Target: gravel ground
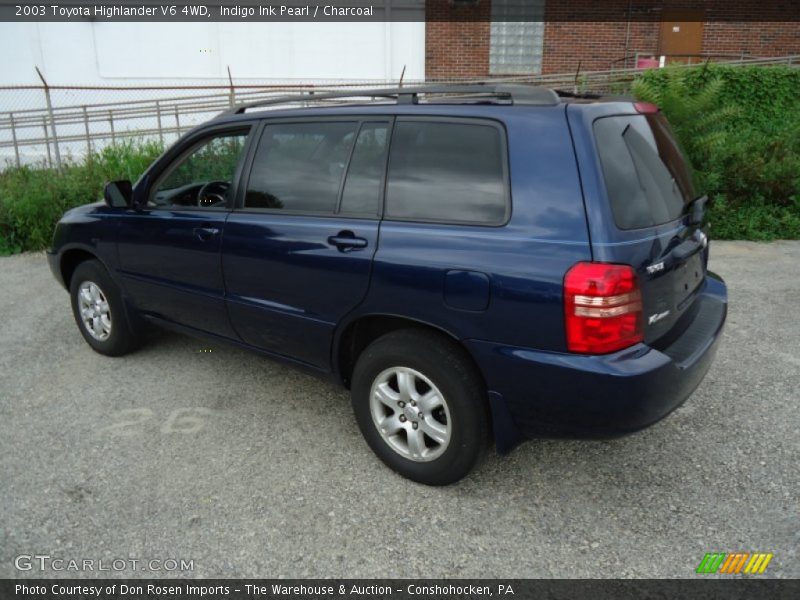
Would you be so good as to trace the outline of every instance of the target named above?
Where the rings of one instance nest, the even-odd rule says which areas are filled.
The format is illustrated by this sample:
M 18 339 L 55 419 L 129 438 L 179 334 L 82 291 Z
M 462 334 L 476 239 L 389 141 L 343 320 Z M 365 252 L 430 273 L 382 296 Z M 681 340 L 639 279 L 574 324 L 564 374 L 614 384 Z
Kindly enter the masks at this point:
M 346 391 L 266 359 L 173 334 L 160 335 L 139 352 L 121 359 L 104 358 L 88 349 L 73 323 L 66 293 L 52 280 L 43 253 L 0 258 L 0 546 L 0 576 L 76 576 L 75 572 L 16 571 L 13 558 L 21 554 L 44 554 L 63 559 L 193 559 L 195 568 L 172 574 L 208 577 L 690 577 L 706 551 L 762 551 L 776 554 L 765 575 L 775 577 L 800 577 L 799 479 L 800 297 L 800 243 L 715 243 L 710 266 L 728 281 L 731 303 L 727 330 L 714 366 L 691 400 L 667 419 L 642 433 L 612 441 L 532 441 L 502 459 L 492 453 L 467 480 L 441 490 L 413 484 L 392 473 L 373 456 L 357 431 Z M 165 575 L 127 568 L 119 576 Z

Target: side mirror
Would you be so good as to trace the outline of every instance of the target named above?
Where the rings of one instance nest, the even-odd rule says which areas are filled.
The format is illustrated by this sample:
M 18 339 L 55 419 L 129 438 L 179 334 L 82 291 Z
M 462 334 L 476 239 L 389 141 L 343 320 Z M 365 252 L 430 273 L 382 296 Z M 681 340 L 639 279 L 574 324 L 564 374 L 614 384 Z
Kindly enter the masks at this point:
M 123 208 L 132 206 L 132 185 L 130 181 L 126 180 L 120 180 L 107 183 L 104 189 L 104 197 L 105 203 L 110 207 Z

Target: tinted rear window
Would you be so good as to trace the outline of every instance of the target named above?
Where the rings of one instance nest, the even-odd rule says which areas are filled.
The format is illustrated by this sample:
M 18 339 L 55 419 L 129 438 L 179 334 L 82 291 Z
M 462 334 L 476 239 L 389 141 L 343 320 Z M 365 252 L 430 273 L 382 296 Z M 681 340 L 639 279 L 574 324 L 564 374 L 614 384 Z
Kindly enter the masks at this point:
M 598 119 L 594 125 L 594 133 L 609 199 L 616 224 L 620 229 L 634 229 L 662 224 L 679 218 L 685 205 L 695 197 L 694 191 L 688 167 L 663 115 L 659 113 L 653 115 L 617 116 Z
M 508 203 L 505 169 L 504 140 L 501 129 L 493 124 L 398 120 L 393 136 L 389 163 L 386 199 L 386 214 L 388 218 L 410 220 L 471 223 L 491 225 L 501 224 L 506 219 Z

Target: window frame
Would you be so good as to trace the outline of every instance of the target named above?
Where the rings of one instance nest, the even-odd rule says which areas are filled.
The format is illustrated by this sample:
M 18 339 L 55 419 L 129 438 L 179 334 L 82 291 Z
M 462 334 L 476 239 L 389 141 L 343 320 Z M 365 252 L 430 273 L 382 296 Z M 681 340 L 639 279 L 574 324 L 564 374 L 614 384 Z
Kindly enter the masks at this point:
M 512 202 L 508 139 L 505 124 L 498 120 L 481 117 L 453 117 L 404 115 L 396 117 L 392 135 L 398 123 L 407 122 L 445 123 L 451 124 L 491 126 L 499 131 L 502 173 L 502 181 L 504 189 L 504 214 L 502 219 L 496 222 L 483 222 L 456 220 L 391 217 L 387 215 L 387 209 L 389 174 L 389 167 L 391 163 L 392 153 L 394 149 L 390 143 L 387 159 L 383 197 L 382 220 L 401 223 L 420 223 L 446 225 L 469 226 L 487 228 L 499 228 L 508 225 L 512 215 Z
M 235 204 L 235 200 L 239 193 L 244 166 L 251 150 L 254 132 L 258 127 L 258 123 L 254 121 L 245 121 L 212 126 L 198 130 L 181 139 L 161 157 L 152 173 L 147 172 L 148 184 L 142 202 L 141 209 L 157 210 L 168 210 L 172 212 L 193 212 L 199 210 L 205 212 L 229 212 Z M 161 206 L 148 206 L 159 186 L 165 178 L 169 176 L 178 164 L 196 150 L 211 139 L 237 133 L 245 133 L 244 144 L 235 169 L 231 184 L 232 192 L 229 196 L 227 204 L 223 206 L 208 207 L 175 205 Z
M 365 115 L 364 114 L 351 115 L 286 117 L 263 119 L 254 133 L 249 154 L 243 169 L 242 184 L 239 188 L 233 210 L 242 213 L 281 215 L 364 220 L 379 220 L 383 218 L 387 177 L 387 171 L 396 116 L 387 114 Z M 249 187 L 256 156 L 266 128 L 272 125 L 315 123 L 329 123 L 332 122 L 354 123 L 356 125 L 354 138 L 348 153 L 338 191 L 335 212 L 294 210 L 279 208 L 249 207 L 245 205 L 246 193 Z M 378 209 L 376 215 L 340 214 L 342 198 L 352 159 L 362 127 L 368 123 L 384 123 L 387 127 L 387 150 L 384 158 L 382 176 L 379 190 Z

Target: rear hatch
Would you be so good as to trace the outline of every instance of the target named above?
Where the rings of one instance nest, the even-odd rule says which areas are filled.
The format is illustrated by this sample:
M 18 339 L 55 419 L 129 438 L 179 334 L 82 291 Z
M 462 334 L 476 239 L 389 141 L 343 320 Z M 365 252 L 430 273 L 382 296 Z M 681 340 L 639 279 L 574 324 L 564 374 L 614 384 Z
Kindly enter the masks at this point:
M 645 342 L 658 347 L 667 345 L 683 331 L 692 318 L 692 309 L 697 293 L 705 278 L 707 265 L 707 237 L 702 225 L 705 199 L 696 197 L 689 166 L 664 115 L 653 106 L 645 104 L 630 104 L 631 114 L 618 114 L 600 117 L 593 121 L 592 129 L 609 208 L 613 242 L 603 245 L 601 260 L 632 265 L 636 270 L 642 294 Z

